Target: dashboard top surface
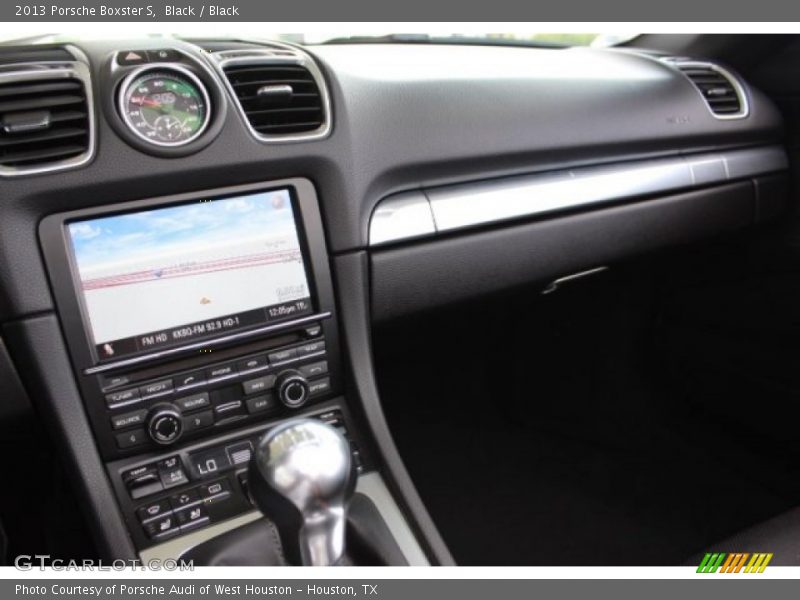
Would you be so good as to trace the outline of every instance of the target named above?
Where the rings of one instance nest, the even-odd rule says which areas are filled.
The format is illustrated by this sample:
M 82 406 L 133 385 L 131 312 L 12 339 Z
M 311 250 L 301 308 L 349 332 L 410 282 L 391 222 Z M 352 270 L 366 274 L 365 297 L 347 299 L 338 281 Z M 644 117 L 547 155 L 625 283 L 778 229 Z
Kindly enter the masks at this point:
M 116 94 L 109 75 L 110 60 L 120 50 L 142 50 L 164 47 L 164 40 L 83 41 L 75 45 L 90 64 L 95 104 L 97 150 L 92 162 L 79 169 L 0 180 L 0 321 L 53 309 L 35 232 L 38 222 L 48 214 L 164 195 L 299 176 L 309 178 L 317 189 L 329 253 L 337 254 L 367 247 L 369 219 L 379 199 L 400 191 L 582 166 L 774 143 L 781 135 L 781 119 L 774 106 L 755 89 L 747 87 L 749 114 L 746 119 L 722 120 L 714 117 L 686 76 L 653 56 L 613 50 L 404 45 L 400 44 L 311 46 L 304 49 L 321 71 L 331 98 L 331 132 L 321 139 L 284 143 L 268 143 L 255 139 L 238 110 L 221 111 L 219 133 L 208 145 L 187 156 L 161 157 L 148 154 L 126 142 L 112 125 L 105 102 Z M 200 65 L 210 65 L 209 53 L 192 43 L 171 40 L 169 47 L 182 50 Z M 207 82 L 223 91 L 221 103 L 234 107 L 221 73 L 209 68 Z

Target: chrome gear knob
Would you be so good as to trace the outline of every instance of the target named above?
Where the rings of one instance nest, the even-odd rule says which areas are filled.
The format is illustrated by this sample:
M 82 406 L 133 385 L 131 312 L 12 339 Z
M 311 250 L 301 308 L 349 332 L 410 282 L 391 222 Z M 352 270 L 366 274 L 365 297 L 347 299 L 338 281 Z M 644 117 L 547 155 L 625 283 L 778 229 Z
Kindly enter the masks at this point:
M 276 524 L 286 557 L 292 565 L 331 566 L 341 560 L 345 550 L 346 509 L 354 491 L 357 477 L 352 460 L 349 443 L 335 428 L 320 421 L 311 419 L 294 419 L 281 424 L 268 431 L 258 442 L 249 467 L 249 486 L 255 502 L 264 515 Z

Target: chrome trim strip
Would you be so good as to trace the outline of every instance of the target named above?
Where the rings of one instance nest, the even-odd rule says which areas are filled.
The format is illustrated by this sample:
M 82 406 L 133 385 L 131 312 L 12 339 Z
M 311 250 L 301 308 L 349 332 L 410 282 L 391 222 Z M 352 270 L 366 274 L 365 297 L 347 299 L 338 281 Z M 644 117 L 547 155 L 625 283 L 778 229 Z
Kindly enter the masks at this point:
M 90 162 L 95 157 L 96 139 L 96 132 L 93 94 L 90 69 L 87 64 L 77 61 L 30 63 L 17 63 L 3 67 L 0 71 L 0 84 L 27 81 L 33 81 L 41 79 L 70 78 L 79 80 L 83 85 L 86 102 L 88 130 L 88 142 L 86 151 L 74 157 L 50 162 L 44 165 L 28 167 L 17 167 L 0 165 L 0 177 L 11 177 L 42 174 L 80 167 Z
M 378 473 L 371 472 L 359 476 L 356 490 L 370 498 L 380 513 L 410 566 L 429 566 L 428 560 L 403 515 L 381 477 Z M 141 551 L 139 556 L 145 565 L 152 559 L 177 559 L 191 549 L 215 537 L 261 518 L 263 514 L 254 510 L 220 523 L 178 537 Z
M 716 184 L 787 169 L 788 161 L 784 148 L 778 146 L 761 147 L 648 160 L 527 175 L 443 187 L 391 196 L 380 202 L 373 213 L 370 224 L 369 245 L 375 246 L 510 220 L 541 215 L 640 197 Z
M 226 89 L 247 129 L 255 139 L 265 143 L 281 143 L 319 140 L 328 136 L 332 128 L 331 103 L 329 94 L 323 74 L 311 56 L 300 50 L 291 46 L 280 45 L 278 51 L 265 48 L 242 49 L 216 52 L 211 54 L 205 53 L 223 81 Z M 318 129 L 303 133 L 285 134 L 264 134 L 257 132 L 250 122 L 224 70 L 227 66 L 252 65 L 280 65 L 282 64 L 297 65 L 307 69 L 318 87 L 322 106 L 322 124 Z
M 432 235 L 437 231 L 429 202 L 422 191 L 401 193 L 387 198 L 380 202 L 373 214 L 369 234 L 369 245 L 378 245 L 401 239 L 410 239 Z
M 194 350 L 222 345 L 231 342 L 255 337 L 292 328 L 313 321 L 331 318 L 331 312 L 327 311 L 284 322 L 265 326 L 242 332 L 235 333 L 204 341 L 200 341 L 174 348 L 170 348 L 157 352 L 90 367 L 82 371 L 86 375 L 93 375 L 136 365 L 186 353 Z

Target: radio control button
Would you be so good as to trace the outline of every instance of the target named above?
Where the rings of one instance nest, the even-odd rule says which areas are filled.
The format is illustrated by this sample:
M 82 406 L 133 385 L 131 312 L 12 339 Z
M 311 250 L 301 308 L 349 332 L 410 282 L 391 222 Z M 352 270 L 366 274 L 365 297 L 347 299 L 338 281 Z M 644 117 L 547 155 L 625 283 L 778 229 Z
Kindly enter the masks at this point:
M 330 391 L 331 387 L 330 383 L 330 379 L 328 377 L 313 381 L 308 384 L 309 392 L 309 396 L 315 397 L 321 395 Z
M 119 449 L 126 449 L 146 444 L 148 441 L 148 436 L 144 429 L 140 428 L 118 434 L 116 435 L 116 443 Z
M 176 441 L 181 437 L 183 430 L 183 424 L 180 413 L 175 405 L 166 403 L 168 404 L 159 404 L 151 408 L 150 415 L 148 419 L 148 431 L 152 440 L 158 444 L 167 445 Z
M 255 414 L 268 411 L 277 407 L 277 401 L 273 394 L 267 394 L 265 395 L 257 396 L 247 399 L 246 402 L 247 409 L 250 414 Z
M 188 373 L 186 373 L 175 378 L 174 381 L 175 385 L 178 390 L 189 387 L 193 387 L 206 384 L 206 376 L 204 370 L 198 370 Z
M 307 380 L 297 370 L 289 370 L 283 372 L 278 376 L 277 389 L 278 396 L 281 402 L 289 408 L 298 408 L 304 405 L 308 399 L 309 393 L 309 388 Z
M 206 392 L 196 394 L 180 398 L 175 401 L 181 410 L 187 412 L 206 407 L 210 405 L 209 394 Z
M 188 479 L 184 471 L 179 457 L 175 456 L 158 462 L 157 466 L 160 479 L 165 489 L 188 483 Z
M 310 338 L 318 337 L 322 331 L 321 325 L 315 324 L 305 328 L 305 335 Z
M 276 375 L 268 375 L 259 378 L 246 381 L 242 383 L 244 394 L 248 395 L 265 391 L 274 387 L 276 379 Z
M 134 401 L 140 399 L 139 390 L 136 388 L 130 388 L 132 389 L 122 390 L 110 393 L 105 396 L 105 400 L 109 406 L 121 403 Z
M 269 354 L 268 355 L 269 362 L 272 364 L 283 362 L 296 358 L 297 352 L 295 348 L 285 349 L 276 351 Z
M 324 352 L 326 348 L 325 340 L 319 340 L 321 341 L 310 342 L 298 347 L 296 350 L 298 357 L 317 353 Z
M 237 365 L 239 373 L 242 374 L 252 371 L 260 370 L 266 368 L 268 365 L 268 361 L 266 355 L 258 355 L 238 361 Z
M 149 383 L 139 388 L 142 399 L 148 399 L 170 394 L 173 389 L 173 383 L 171 379 L 167 379 Z
M 206 374 L 209 381 L 227 378 L 237 375 L 236 365 L 233 363 L 227 363 L 225 364 L 216 366 L 206 370 Z
M 135 511 L 141 523 L 144 523 L 167 514 L 171 512 L 171 507 L 169 501 L 166 499 L 162 499 L 140 507 Z
M 298 369 L 302 375 L 308 378 L 317 377 L 328 373 L 328 361 L 320 361 L 301 366 Z
M 130 383 L 130 378 L 126 375 L 120 375 L 118 376 L 101 376 L 100 380 L 101 382 L 101 387 L 104 391 L 110 389 L 126 385 Z
M 183 423 L 184 431 L 188 432 L 208 427 L 214 424 L 214 416 L 212 410 L 202 412 L 192 415 L 183 417 Z
M 121 429 L 144 424 L 148 410 L 142 409 L 136 411 L 118 415 L 111 418 L 111 425 L 113 429 Z

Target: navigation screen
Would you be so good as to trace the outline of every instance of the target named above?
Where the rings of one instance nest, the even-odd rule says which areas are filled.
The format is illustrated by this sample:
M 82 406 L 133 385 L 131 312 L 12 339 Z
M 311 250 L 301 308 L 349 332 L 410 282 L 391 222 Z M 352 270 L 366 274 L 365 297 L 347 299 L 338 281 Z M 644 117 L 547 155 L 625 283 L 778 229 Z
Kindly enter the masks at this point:
M 312 312 L 308 282 L 289 190 L 279 190 L 215 200 L 205 200 L 183 205 L 70 223 L 67 227 L 83 295 L 83 303 L 99 360 L 108 360 L 179 345 L 295 317 Z

